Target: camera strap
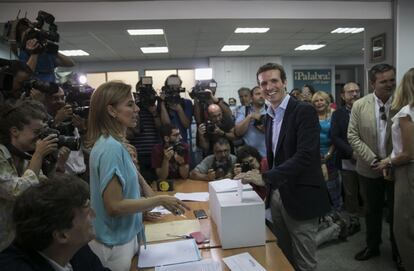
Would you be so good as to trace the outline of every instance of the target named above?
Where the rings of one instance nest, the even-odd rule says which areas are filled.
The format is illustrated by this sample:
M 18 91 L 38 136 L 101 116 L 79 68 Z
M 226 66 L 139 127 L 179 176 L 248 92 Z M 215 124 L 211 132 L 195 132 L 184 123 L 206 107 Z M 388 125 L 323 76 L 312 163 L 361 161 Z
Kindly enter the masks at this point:
M 31 160 L 32 156 L 29 154 L 25 152 L 21 151 L 14 146 L 15 145 L 9 144 L 5 144 L 6 148 L 10 151 L 10 153 L 22 159 L 27 160 Z

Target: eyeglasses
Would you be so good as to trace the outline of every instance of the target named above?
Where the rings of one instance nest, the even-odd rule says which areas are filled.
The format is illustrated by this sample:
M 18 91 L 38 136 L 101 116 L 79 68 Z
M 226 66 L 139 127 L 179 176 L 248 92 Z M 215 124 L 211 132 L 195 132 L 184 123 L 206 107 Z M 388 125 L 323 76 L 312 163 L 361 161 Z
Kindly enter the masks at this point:
M 379 110 L 381 114 L 381 117 L 380 115 L 381 120 L 385 121 L 387 120 L 387 116 L 385 112 L 385 106 L 380 106 Z

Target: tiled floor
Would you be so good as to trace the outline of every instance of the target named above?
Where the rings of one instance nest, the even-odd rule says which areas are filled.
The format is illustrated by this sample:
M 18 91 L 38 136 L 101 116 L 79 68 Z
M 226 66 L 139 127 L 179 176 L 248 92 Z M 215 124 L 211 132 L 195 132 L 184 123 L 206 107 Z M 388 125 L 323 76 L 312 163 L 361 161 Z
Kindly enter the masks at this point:
M 354 255 L 365 247 L 365 224 L 363 218 L 361 220 L 361 231 L 353 236 L 349 237 L 347 241 L 343 242 L 327 244 L 319 248 L 317 252 L 318 267 L 316 271 L 392 271 L 396 270 L 391 254 L 391 249 L 389 237 L 389 225 L 384 222 L 383 227 L 383 233 L 382 237 L 383 243 L 381 246 L 381 254 L 379 257 L 373 258 L 367 261 L 358 261 L 354 260 Z

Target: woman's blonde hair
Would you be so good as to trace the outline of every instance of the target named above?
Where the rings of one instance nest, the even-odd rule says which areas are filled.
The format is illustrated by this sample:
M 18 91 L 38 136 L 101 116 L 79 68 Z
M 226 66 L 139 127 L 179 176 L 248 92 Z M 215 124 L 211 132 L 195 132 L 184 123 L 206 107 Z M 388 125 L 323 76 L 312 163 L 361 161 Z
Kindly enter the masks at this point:
M 392 110 L 394 110 L 398 111 L 403 107 L 406 105 L 410 105 L 410 107 L 414 106 L 414 68 L 412 68 L 406 72 L 403 77 L 394 95 L 394 99 L 392 105 Z
M 318 91 L 314 93 L 311 100 L 312 104 L 314 104 L 315 100 L 320 97 L 320 98 L 324 99 L 325 103 L 326 103 L 326 107 L 327 113 L 330 113 L 331 111 L 329 106 L 331 102 L 330 96 L 324 91 Z
M 131 93 L 131 86 L 120 81 L 110 81 L 99 86 L 94 92 L 91 97 L 86 140 L 85 144 L 87 148 L 92 148 L 97 139 L 102 135 L 109 136 L 109 135 L 122 142 L 126 141 L 122 125 L 112 116 L 108 113 L 108 105 L 116 106 L 117 104 L 130 97 Z

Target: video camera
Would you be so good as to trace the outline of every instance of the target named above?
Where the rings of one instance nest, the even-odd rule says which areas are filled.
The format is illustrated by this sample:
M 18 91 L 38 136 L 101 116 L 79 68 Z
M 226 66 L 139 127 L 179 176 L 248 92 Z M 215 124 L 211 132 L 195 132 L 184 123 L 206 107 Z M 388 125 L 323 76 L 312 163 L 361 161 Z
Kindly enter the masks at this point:
M 217 87 L 217 82 L 213 79 L 209 79 L 211 80 L 201 80 L 197 81 L 196 85 L 192 88 L 192 90 L 189 94 L 192 99 L 196 99 L 200 102 L 205 102 L 209 99 L 211 94 L 205 90 L 208 89 L 214 92 L 215 92 Z
M 152 77 L 145 76 L 147 77 L 141 77 L 139 81 L 136 85 L 136 93 L 134 93 L 134 96 L 136 104 L 141 108 L 147 108 L 155 105 L 155 103 L 157 99 L 157 95 L 153 87 Z
M 39 48 L 30 53 L 38 54 L 44 51 L 48 53 L 57 54 L 58 52 L 58 44 L 60 37 L 57 31 L 58 29 L 57 25 L 55 24 L 55 20 L 54 16 L 44 11 L 39 11 L 35 22 L 31 22 L 28 18 L 17 19 L 13 21 L 8 21 L 4 27 L 3 38 L 11 43 L 16 43 L 16 45 L 23 49 L 25 49 L 27 41 L 31 39 L 37 39 L 39 44 Z M 45 23 L 49 25 L 48 30 L 44 30 L 43 27 Z
M 162 93 L 166 94 L 165 95 L 165 100 L 166 104 L 175 105 L 173 104 L 178 104 L 182 103 L 182 99 L 180 95 L 181 92 L 185 92 L 185 88 L 181 88 L 181 79 L 177 76 L 171 76 L 169 77 L 168 77 L 165 84 L 162 88 Z
M 50 128 L 47 128 L 43 130 L 39 136 L 40 139 L 43 139 L 52 134 L 55 134 L 58 138 L 58 146 L 59 148 L 63 146 L 67 147 L 68 148 L 73 151 L 79 150 L 81 142 L 80 143 L 80 138 L 69 136 L 61 135 L 61 134 L 58 130 Z

